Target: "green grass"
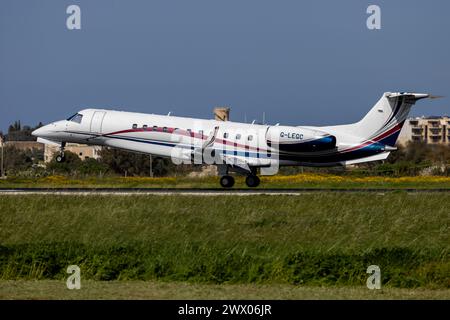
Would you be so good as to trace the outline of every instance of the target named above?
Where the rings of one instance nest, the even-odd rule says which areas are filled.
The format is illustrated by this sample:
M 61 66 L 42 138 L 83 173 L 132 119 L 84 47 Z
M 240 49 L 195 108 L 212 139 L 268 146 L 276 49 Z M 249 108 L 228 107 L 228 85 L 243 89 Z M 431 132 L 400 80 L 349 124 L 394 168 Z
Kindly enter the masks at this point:
M 311 287 L 275 284 L 269 285 L 241 284 L 228 284 L 224 285 L 208 284 L 197 284 L 178 282 L 132 281 L 94 281 L 81 279 L 81 290 L 68 290 L 63 280 L 16 281 L 0 280 L 0 299 L 120 299 L 218 299 L 247 299 L 251 300 L 276 299 L 363 299 L 367 300 L 384 299 L 450 299 L 450 290 L 442 289 L 413 289 L 383 288 L 379 290 L 370 290 L 364 287 Z
M 65 279 L 67 266 L 73 264 L 80 266 L 83 279 L 95 280 L 155 280 L 197 283 L 258 284 L 283 284 L 315 286 L 363 286 L 367 278 L 366 269 L 371 264 L 380 265 L 383 287 L 450 289 L 449 228 L 450 193 L 409 194 L 400 192 L 381 195 L 363 193 L 349 194 L 321 193 L 296 196 L 203 196 L 68 196 L 48 195 L 0 196 L 0 279 Z
M 0 188 L 116 188 L 213 188 L 222 189 L 219 184 L 219 177 L 214 177 L 192 178 L 184 176 L 176 177 L 157 178 L 135 177 L 116 177 L 112 176 L 100 177 L 93 176 L 76 178 L 72 177 L 55 176 L 40 178 L 28 178 L 10 177 L 4 180 L 0 180 Z M 383 188 L 404 189 L 408 188 L 429 189 L 446 189 L 450 190 L 450 177 L 406 177 L 396 178 L 388 177 L 342 176 L 344 177 L 324 174 L 303 174 L 305 175 L 288 176 L 261 177 L 261 184 L 258 189 L 271 188 L 315 188 L 319 189 L 324 188 L 334 188 L 338 189 L 357 188 Z M 235 188 L 247 188 L 245 184 L 245 177 L 240 176 L 236 176 L 236 181 Z

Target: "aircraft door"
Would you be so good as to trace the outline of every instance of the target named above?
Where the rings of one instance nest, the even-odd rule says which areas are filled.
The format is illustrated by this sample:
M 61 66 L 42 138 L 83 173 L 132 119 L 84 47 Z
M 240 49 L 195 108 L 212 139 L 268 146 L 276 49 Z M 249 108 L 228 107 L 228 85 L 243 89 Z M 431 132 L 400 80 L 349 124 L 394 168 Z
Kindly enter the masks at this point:
M 92 117 L 90 127 L 90 132 L 93 133 L 102 133 L 102 128 L 103 120 L 105 116 L 106 112 L 100 111 L 95 111 Z

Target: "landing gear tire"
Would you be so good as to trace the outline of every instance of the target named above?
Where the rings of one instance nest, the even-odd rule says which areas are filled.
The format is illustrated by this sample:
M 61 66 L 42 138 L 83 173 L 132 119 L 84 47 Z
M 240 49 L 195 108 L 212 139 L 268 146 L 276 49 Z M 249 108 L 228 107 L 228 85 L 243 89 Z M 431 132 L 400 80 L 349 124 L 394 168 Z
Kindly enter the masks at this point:
M 66 144 L 66 142 L 62 142 L 60 147 L 60 151 L 59 155 L 57 155 L 55 159 L 57 161 L 55 162 L 61 163 L 65 161 L 65 157 L 64 152 Z
M 225 188 L 230 188 L 234 186 L 235 181 L 233 177 L 228 175 L 226 175 L 221 177 L 220 182 L 221 186 Z
M 248 175 L 246 179 L 246 185 L 249 187 L 253 188 L 259 186 L 260 182 L 260 180 L 258 176 L 254 175 Z
M 61 163 L 65 161 L 65 159 L 64 155 L 57 155 L 56 158 L 56 162 Z

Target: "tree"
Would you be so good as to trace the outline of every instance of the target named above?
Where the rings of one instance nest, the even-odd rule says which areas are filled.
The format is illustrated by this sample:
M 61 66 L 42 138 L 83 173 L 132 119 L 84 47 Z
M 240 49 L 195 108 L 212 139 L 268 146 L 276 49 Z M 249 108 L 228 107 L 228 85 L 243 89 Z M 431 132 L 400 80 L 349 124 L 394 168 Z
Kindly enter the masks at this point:
M 54 173 L 72 175 L 76 175 L 80 174 L 85 175 L 91 175 L 104 174 L 110 170 L 107 165 L 101 163 L 97 160 L 92 158 L 88 158 L 84 160 L 80 159 L 77 154 L 69 151 L 65 151 L 65 161 L 61 163 L 56 161 L 56 157 L 59 153 L 55 153 L 54 157 L 46 166 L 47 170 Z
M 34 165 L 38 163 L 43 157 L 43 152 L 37 149 L 33 149 L 21 150 L 11 146 L 4 147 L 4 163 L 5 171 L 9 172 L 13 171 L 17 171 L 26 170 L 30 168 Z
M 55 153 L 52 160 L 46 166 L 47 170 L 52 171 L 56 173 L 66 173 L 64 174 L 74 173 L 81 164 L 82 160 L 74 153 L 69 151 L 65 151 L 64 156 L 65 154 L 65 161 L 61 163 L 56 161 L 56 157 L 59 153 Z
M 112 171 L 112 172 L 123 175 L 140 176 L 149 176 L 150 170 L 150 155 L 109 148 L 103 148 L 100 152 L 100 163 L 106 164 Z M 164 176 L 171 174 L 185 173 L 193 170 L 193 166 L 189 165 L 175 166 L 169 158 L 152 157 L 152 169 L 155 176 Z
M 110 171 L 109 167 L 105 164 L 93 158 L 88 158 L 84 160 L 79 165 L 77 169 L 78 170 L 80 174 L 88 175 L 95 174 L 104 174 L 109 171 Z
M 10 141 L 35 141 L 36 137 L 32 136 L 32 132 L 43 125 L 41 122 L 36 126 L 35 127 L 31 127 L 27 125 L 22 126 L 20 120 L 18 120 L 13 123 L 15 124 L 10 125 L 8 129 L 8 133 L 6 139 Z

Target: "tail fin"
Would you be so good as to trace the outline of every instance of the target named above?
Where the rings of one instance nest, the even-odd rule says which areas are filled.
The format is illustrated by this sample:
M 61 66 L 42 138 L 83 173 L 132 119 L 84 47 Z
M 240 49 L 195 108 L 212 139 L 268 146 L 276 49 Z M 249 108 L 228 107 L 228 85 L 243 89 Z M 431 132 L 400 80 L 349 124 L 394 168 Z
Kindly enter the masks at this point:
M 410 93 L 405 92 L 397 93 L 386 92 L 375 105 L 367 114 L 364 118 L 352 126 L 354 130 L 354 134 L 368 140 L 379 141 L 379 142 L 389 146 L 394 146 L 403 125 L 410 111 L 411 107 L 418 100 L 430 97 L 430 94 Z

